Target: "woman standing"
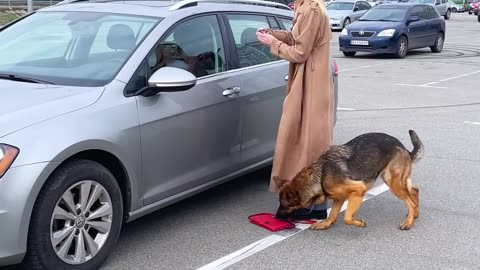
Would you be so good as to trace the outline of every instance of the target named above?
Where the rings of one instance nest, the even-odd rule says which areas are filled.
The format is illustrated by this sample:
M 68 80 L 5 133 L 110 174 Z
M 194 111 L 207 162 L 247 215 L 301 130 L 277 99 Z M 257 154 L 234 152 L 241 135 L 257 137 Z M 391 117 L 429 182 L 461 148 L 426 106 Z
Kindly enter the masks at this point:
M 331 145 L 333 137 L 334 112 L 333 79 L 330 72 L 330 48 L 329 43 L 332 37 L 329 20 L 323 0 L 297 0 L 295 4 L 296 8 L 291 31 L 285 31 L 266 29 L 259 29 L 256 36 L 260 42 L 270 47 L 271 53 L 290 62 L 286 97 L 283 106 L 283 112 L 280 122 L 275 150 L 270 188 L 271 192 L 278 192 L 280 188 L 273 178 L 277 177 L 290 180 L 303 168 L 309 165 L 320 156 L 325 149 Z M 326 203 L 312 207 L 312 209 L 301 209 L 295 212 L 295 219 L 323 219 L 327 218 Z

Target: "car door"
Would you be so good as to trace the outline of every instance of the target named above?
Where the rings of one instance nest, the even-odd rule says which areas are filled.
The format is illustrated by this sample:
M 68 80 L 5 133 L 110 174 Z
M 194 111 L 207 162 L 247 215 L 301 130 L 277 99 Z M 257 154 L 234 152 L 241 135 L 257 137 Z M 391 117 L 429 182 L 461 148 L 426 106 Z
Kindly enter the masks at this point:
M 437 35 L 441 30 L 442 28 L 442 24 L 443 20 L 438 13 L 438 12 L 435 8 L 428 6 L 425 11 L 428 17 L 428 23 L 427 21 L 428 31 L 428 36 L 425 41 L 426 42 L 425 46 L 433 46 L 435 43 Z
M 233 73 L 239 78 L 241 90 L 239 96 L 241 103 L 242 143 L 242 164 L 247 167 L 251 165 L 269 160 L 273 155 L 283 102 L 286 91 L 286 82 L 285 78 L 288 73 L 288 62 L 280 59 L 271 54 L 269 47 L 262 45 L 257 39 L 256 34 L 257 28 L 279 28 L 279 24 L 275 18 L 267 14 L 253 13 L 232 12 L 223 14 L 225 21 L 231 31 L 230 41 L 235 45 L 237 68 Z
M 426 42 L 429 33 L 426 15 L 425 12 L 425 6 L 414 6 L 411 11 L 410 16 L 415 16 L 419 18 L 419 20 L 410 22 L 407 29 L 408 36 L 408 40 L 409 44 L 408 45 L 409 49 L 418 48 L 423 47 Z
M 240 83 L 235 78 L 231 78 L 227 71 L 227 55 L 222 35 L 223 24 L 219 23 L 217 14 L 199 15 L 180 22 L 173 26 L 152 50 L 126 89 L 127 96 L 146 84 L 146 80 L 153 72 L 166 66 L 181 68 L 190 71 L 198 78 L 195 86 L 187 91 L 164 93 L 149 97 L 136 96 L 141 136 L 144 192 L 144 201 L 145 205 L 167 198 L 238 170 L 241 151 L 240 101 L 235 93 Z
M 366 11 L 361 1 L 357 1 L 359 2 L 356 2 L 353 8 L 352 15 L 350 17 L 352 18 L 351 22 L 357 21 L 364 13 Z

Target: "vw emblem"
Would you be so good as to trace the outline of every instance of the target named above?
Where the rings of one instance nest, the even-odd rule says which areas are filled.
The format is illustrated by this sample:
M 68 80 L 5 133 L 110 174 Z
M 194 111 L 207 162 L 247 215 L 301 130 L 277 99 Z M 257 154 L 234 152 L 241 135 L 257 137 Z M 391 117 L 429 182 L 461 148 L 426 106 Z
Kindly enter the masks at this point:
M 75 224 L 77 228 L 82 228 L 85 224 L 86 221 L 85 217 L 81 216 L 77 218 Z
M 364 31 L 360 31 L 359 33 L 360 35 L 364 35 L 365 32 Z

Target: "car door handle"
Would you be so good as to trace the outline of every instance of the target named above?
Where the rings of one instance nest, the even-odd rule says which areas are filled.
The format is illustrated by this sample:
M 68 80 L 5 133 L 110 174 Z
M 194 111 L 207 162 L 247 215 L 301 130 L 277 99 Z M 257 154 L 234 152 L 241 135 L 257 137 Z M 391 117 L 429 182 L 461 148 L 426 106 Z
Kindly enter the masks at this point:
M 289 74 L 285 75 L 285 78 L 284 76 L 285 81 L 288 81 L 289 76 L 287 75 Z
M 240 87 L 236 86 L 232 87 L 224 89 L 223 94 L 225 96 L 231 96 L 236 94 L 240 92 Z

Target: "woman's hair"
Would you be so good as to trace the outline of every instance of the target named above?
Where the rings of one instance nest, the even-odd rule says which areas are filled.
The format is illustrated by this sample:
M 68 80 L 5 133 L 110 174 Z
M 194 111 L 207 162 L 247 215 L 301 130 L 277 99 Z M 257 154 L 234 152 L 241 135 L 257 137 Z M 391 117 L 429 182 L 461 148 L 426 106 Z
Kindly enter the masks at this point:
M 317 2 L 322 13 L 322 15 L 325 15 L 328 19 L 328 20 L 330 19 L 328 15 L 328 14 L 324 0 L 313 0 L 311 1 Z M 296 0 L 295 6 L 299 6 L 308 0 Z M 329 20 L 328 23 L 330 23 Z

